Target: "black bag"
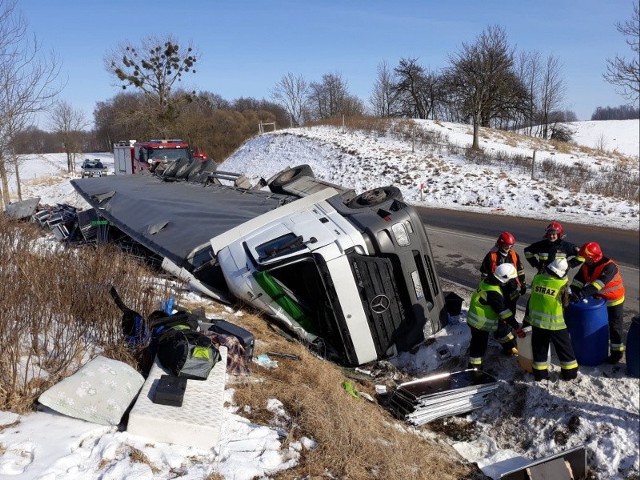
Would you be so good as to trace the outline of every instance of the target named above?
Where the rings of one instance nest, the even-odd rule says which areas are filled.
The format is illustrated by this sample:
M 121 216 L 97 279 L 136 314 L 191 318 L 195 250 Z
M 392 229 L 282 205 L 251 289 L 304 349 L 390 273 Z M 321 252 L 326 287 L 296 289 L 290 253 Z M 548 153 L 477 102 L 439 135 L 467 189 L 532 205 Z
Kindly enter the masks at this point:
M 170 371 L 173 375 L 192 379 L 205 380 L 214 366 L 221 358 L 218 350 L 212 343 L 210 338 L 198 332 L 188 329 L 183 329 L 172 327 L 163 332 L 158 339 L 157 356 L 163 367 Z
M 183 311 L 179 311 L 171 315 L 161 310 L 155 310 L 149 316 L 149 327 L 152 337 L 157 338 L 166 330 L 174 328 L 189 329 L 195 331 L 197 331 L 199 327 L 198 317 L 190 312 Z

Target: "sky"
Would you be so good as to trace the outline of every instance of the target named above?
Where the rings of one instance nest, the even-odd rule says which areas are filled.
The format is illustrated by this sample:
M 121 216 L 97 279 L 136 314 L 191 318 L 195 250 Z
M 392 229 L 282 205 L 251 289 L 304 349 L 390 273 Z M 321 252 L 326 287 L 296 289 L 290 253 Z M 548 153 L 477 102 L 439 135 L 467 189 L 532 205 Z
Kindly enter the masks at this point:
M 61 80 L 67 82 L 61 97 L 92 120 L 96 102 L 108 100 L 121 91 L 104 68 L 104 56 L 126 41 L 138 44 L 147 36 L 173 35 L 181 45 L 193 44 L 199 53 L 196 73 L 181 83 L 185 88 L 213 92 L 230 101 L 242 97 L 269 99 L 274 86 L 288 71 L 309 81 L 321 81 L 323 74 L 339 73 L 346 82 L 350 93 L 368 103 L 380 63 L 384 61 L 393 69 L 402 58 L 415 58 L 427 69 L 437 71 L 447 66 L 449 56 L 459 52 L 463 43 L 472 43 L 491 24 L 505 28 L 509 42 L 518 51 L 539 52 L 543 58 L 552 55 L 559 58 L 566 87 L 565 108 L 575 112 L 579 120 L 589 120 L 596 107 L 616 106 L 626 103 L 602 77 L 608 59 L 618 54 L 628 57 L 632 53 L 614 24 L 630 20 L 633 2 L 629 0 L 582 0 L 519 2 L 492 0 L 447 2 L 415 0 L 391 2 L 376 0 L 268 1 L 246 0 L 191 0 L 178 4 L 165 0 L 132 2 L 123 0 L 75 2 L 71 1 L 19 0 L 18 5 L 45 52 L 54 51 L 62 63 Z M 47 117 L 39 116 L 40 128 L 47 128 Z
M 448 419 L 452 427 L 474 424 L 467 439 L 456 441 L 444 436 L 438 438 L 449 443 L 466 461 L 475 462 L 492 480 L 509 470 L 577 446 L 586 447 L 588 464 L 598 478 L 622 480 L 640 475 L 640 380 L 626 374 L 625 361 L 618 365 L 579 366 L 579 379 L 567 383 L 559 381 L 559 363 L 552 348 L 550 381 L 535 383 L 531 375 L 523 372 L 515 358 L 503 358 L 500 346 L 492 340 L 484 362 L 489 373 L 496 378 L 497 388 L 480 410 Z M 316 446 L 312 437 L 286 444 L 281 429 L 289 414 L 277 399 L 270 399 L 267 407 L 273 414 L 273 421 L 267 425 L 255 425 L 242 416 L 242 406 L 234 404 L 232 383 L 227 382 L 219 442 L 209 451 L 172 445 L 100 425 L 66 417 L 42 406 L 33 414 L 0 413 L 0 479 L 78 480 L 98 478 L 147 480 L 173 478 L 177 470 L 186 478 L 202 478 L 217 472 L 225 479 L 242 480 L 266 476 L 297 463 L 301 451 Z M 250 172 L 266 178 L 288 164 L 310 163 L 317 177 L 354 187 L 358 192 L 389 180 L 384 173 L 370 170 L 387 159 L 386 169 L 428 175 L 437 169 L 439 182 L 430 184 L 428 205 L 459 209 L 463 198 L 480 211 L 495 213 L 496 205 L 504 207 L 504 214 L 552 215 L 560 221 L 576 221 L 572 209 L 551 211 L 542 207 L 534 197 L 551 193 L 562 198 L 566 193 L 531 181 L 528 176 L 504 170 L 499 177 L 511 180 L 508 191 L 516 194 L 513 201 L 504 202 L 504 185 L 494 185 L 487 175 L 471 175 L 478 167 L 466 168 L 462 154 L 442 150 L 437 165 L 417 166 L 425 154 L 393 138 L 346 131 L 337 128 L 315 127 L 283 130 L 253 138 L 230 156 L 220 169 Z M 442 290 L 455 292 L 464 299 L 462 310 L 434 338 L 434 342 L 391 360 L 399 368 L 419 379 L 441 371 L 457 371 L 464 368 L 470 336 L 466 321 L 470 290 L 443 279 Z M 23 193 L 25 197 L 40 196 L 43 204 L 67 203 L 81 207 L 83 202 L 70 185 L 64 153 L 23 157 Z M 631 157 L 637 173 L 639 122 L 635 121 L 580 122 L 571 125 L 579 145 L 594 146 L 603 143 Z M 592 204 L 603 199 L 576 193 L 571 198 L 584 221 L 599 225 L 613 222 L 638 230 L 638 204 L 605 199 L 611 210 L 602 211 Z M 587 162 L 595 168 L 611 168 L 613 157 L 580 151 L 552 152 L 539 149 L 540 155 L 558 162 Z M 423 121 L 420 126 L 446 134 L 450 144 L 467 147 L 471 141 L 469 126 Z M 525 141 L 503 143 L 497 132 L 481 136 L 482 148 L 531 152 Z M 211 305 L 210 301 L 194 292 L 175 291 L 189 305 Z M 224 307 L 215 315 L 241 325 L 245 312 Z M 413 186 L 414 178 L 410 185 L 396 184 L 410 203 L 421 203 Z M 155 468 L 131 460 L 131 448 L 139 449 Z M 106 153 L 86 154 L 113 168 L 113 155 Z M 438 355 L 442 348 L 450 353 L 449 359 Z M 518 310 L 517 319 L 521 321 L 524 313 Z

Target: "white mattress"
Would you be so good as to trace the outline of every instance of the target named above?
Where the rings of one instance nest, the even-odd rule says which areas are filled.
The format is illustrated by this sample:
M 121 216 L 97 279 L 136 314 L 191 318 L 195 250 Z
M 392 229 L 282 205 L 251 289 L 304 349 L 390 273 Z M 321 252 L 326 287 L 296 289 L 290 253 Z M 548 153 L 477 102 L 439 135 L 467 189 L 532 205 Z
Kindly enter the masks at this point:
M 151 399 L 154 394 L 156 382 L 163 374 L 167 374 L 156 357 L 154 364 L 129 415 L 127 431 L 131 434 L 138 435 L 154 441 L 207 449 L 215 447 L 218 442 L 223 416 L 224 391 L 226 379 L 227 347 L 219 347 L 221 358 L 214 367 L 205 381 L 188 380 L 182 406 L 178 407 L 153 403 Z

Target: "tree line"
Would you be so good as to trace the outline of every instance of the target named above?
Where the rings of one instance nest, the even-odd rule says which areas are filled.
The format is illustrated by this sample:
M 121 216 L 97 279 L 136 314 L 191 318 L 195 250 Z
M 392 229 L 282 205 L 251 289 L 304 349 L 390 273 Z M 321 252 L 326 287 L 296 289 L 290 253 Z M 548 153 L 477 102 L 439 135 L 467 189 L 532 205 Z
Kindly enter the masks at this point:
M 591 117 L 591 121 L 604 120 L 619 120 L 640 119 L 640 108 L 629 105 L 621 105 L 616 107 L 597 107 Z

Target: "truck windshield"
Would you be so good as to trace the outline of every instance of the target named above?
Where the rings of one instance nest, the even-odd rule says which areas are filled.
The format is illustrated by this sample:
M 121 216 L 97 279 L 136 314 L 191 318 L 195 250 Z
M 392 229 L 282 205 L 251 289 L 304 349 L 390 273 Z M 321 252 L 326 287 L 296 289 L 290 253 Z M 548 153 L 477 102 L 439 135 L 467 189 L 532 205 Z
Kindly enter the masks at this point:
M 189 153 L 187 149 L 178 149 L 174 148 L 162 149 L 155 149 L 148 147 L 147 150 L 147 158 L 152 160 L 159 161 L 173 161 L 177 160 L 181 158 L 189 158 Z
M 330 342 L 334 336 L 335 322 L 332 304 L 328 297 L 328 292 L 332 290 L 332 286 L 325 286 L 315 261 L 311 257 L 256 273 L 255 278 L 267 293 L 271 297 L 308 332 L 321 336 Z

